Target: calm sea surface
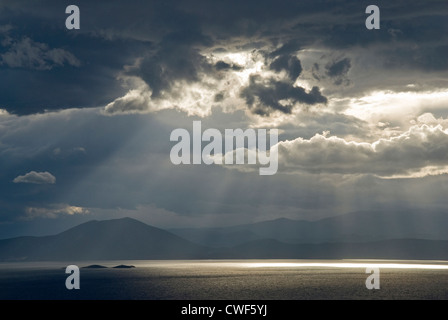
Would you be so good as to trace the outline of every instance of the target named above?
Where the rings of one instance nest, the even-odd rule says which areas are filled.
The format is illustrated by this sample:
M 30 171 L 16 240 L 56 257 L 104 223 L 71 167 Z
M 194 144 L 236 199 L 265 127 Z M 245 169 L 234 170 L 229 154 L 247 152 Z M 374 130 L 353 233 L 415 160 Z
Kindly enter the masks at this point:
M 326 299 L 448 299 L 448 261 L 337 260 L 210 260 L 188 261 L 105 261 L 79 262 L 0 263 L 0 299 L 117 299 L 124 300 L 135 299 L 164 300 L 232 300 L 236 299 L 253 300 L 271 299 L 277 300 Z M 74 264 L 80 267 L 80 290 L 67 290 L 65 286 L 66 277 L 65 268 L 68 264 Z M 380 290 L 368 290 L 365 285 L 367 277 L 366 267 L 378 267 L 380 271 Z M 121 264 L 134 265 L 134 269 L 114 269 L 109 268 Z M 81 268 L 93 264 L 98 264 L 109 267 L 105 269 L 89 269 Z

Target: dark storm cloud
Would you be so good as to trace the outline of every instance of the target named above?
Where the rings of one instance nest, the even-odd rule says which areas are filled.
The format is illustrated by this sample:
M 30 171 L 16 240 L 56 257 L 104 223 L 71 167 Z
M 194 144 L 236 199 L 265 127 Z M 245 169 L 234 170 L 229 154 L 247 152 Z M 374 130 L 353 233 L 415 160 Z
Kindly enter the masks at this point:
M 247 104 L 252 111 L 253 112 L 260 115 L 269 115 L 271 111 L 277 110 L 287 114 L 291 113 L 292 110 L 296 103 L 311 105 L 321 103 L 327 103 L 327 98 L 322 95 L 318 87 L 313 87 L 308 93 L 303 87 L 294 87 L 291 82 L 278 81 L 272 78 L 265 80 L 257 75 L 252 75 L 250 78 L 250 84 L 241 91 L 241 96 L 245 99 Z M 282 104 L 282 100 L 286 101 Z
M 223 93 L 219 93 L 215 95 L 214 100 L 215 102 L 219 102 L 223 100 L 224 99 L 224 95 Z
M 318 63 L 313 63 L 313 65 L 311 71 L 312 75 L 314 79 L 319 81 L 320 80 L 320 76 L 319 73 L 320 67 Z
M 448 70 L 448 60 L 446 57 L 448 50 L 448 43 L 443 43 L 439 44 L 432 44 L 424 47 L 416 46 L 399 46 L 381 51 L 386 57 L 383 66 L 387 68 L 400 69 L 412 68 L 417 70 L 436 71 L 441 71 Z
M 11 68 L 26 68 L 40 70 L 50 70 L 55 67 L 67 64 L 78 67 L 80 66 L 79 60 L 71 53 L 59 48 L 50 50 L 46 44 L 35 42 L 27 37 L 25 37 L 20 40 L 12 43 L 7 48 L 7 52 L 0 55 L 0 65 L 5 65 Z
M 245 68 L 236 64 L 230 64 L 223 61 L 218 61 L 215 65 L 216 70 L 221 71 L 230 70 L 239 71 Z
M 363 14 L 357 14 L 356 10 L 360 3 L 346 1 L 344 5 L 347 18 L 338 23 L 330 23 L 326 25 L 320 25 L 317 31 L 321 36 L 321 42 L 325 47 L 349 52 L 358 47 L 366 48 L 373 53 L 371 62 L 378 60 L 380 69 L 394 69 L 401 72 L 409 70 L 415 70 L 428 72 L 435 71 L 447 70 L 448 66 L 445 52 L 448 45 L 448 38 L 446 33 L 447 23 L 446 14 L 448 6 L 445 2 L 437 1 L 415 1 L 411 2 L 401 1 L 379 1 L 375 3 L 380 9 L 381 15 L 381 29 L 374 33 L 366 29 L 362 24 L 367 15 Z M 305 28 L 305 25 L 300 25 Z
M 44 1 L 38 4 L 32 1 L 4 1 L 0 7 L 0 83 L 0 107 L 14 114 L 28 114 L 42 112 L 46 110 L 80 107 L 94 107 L 108 103 L 126 92 L 117 78 L 124 65 L 133 63 L 141 53 L 143 48 L 147 49 L 151 43 L 126 38 L 114 39 L 93 35 L 93 31 L 69 31 L 65 29 L 65 6 L 59 1 Z M 88 15 L 84 14 L 81 19 L 88 25 Z
M 163 91 L 171 91 L 171 88 L 175 81 L 197 82 L 200 78 L 199 73 L 208 70 L 210 66 L 202 55 L 195 49 L 188 46 L 184 46 L 175 44 L 165 46 L 155 54 L 144 58 L 140 65 L 128 72 L 127 75 L 138 76 L 148 84 L 152 91 L 152 98 L 159 98 Z
M 329 63 L 325 66 L 326 70 L 326 74 L 331 78 L 332 78 L 334 84 L 337 85 L 345 84 L 349 84 L 350 81 L 348 80 L 347 75 L 351 67 L 351 62 L 349 58 L 345 58 L 340 60 Z
M 175 81 L 195 82 L 200 79 L 200 73 L 211 73 L 212 67 L 200 52 L 200 48 L 209 47 L 213 45 L 212 39 L 208 36 L 203 34 L 201 22 L 193 14 L 180 10 L 168 3 L 166 8 L 161 8 L 161 17 L 167 20 L 160 22 L 165 30 L 159 35 L 155 35 L 158 39 L 155 50 L 144 55 L 142 61 L 134 68 L 132 68 L 125 74 L 133 76 L 138 76 L 148 84 L 152 91 L 152 98 L 159 98 L 163 91 L 170 91 L 172 86 Z
M 45 39 L 41 42 L 26 36 L 21 37 L 21 27 L 17 26 L 11 33 L 11 43 L 0 49 L 0 77 L 1 81 L 0 92 L 0 107 L 16 114 L 27 114 L 41 112 L 45 110 L 79 107 L 91 107 L 105 104 L 122 95 L 125 91 L 120 82 L 116 79 L 124 64 L 133 63 L 135 57 L 132 52 L 142 46 L 149 46 L 134 41 L 122 40 L 111 41 L 103 39 L 93 39 L 84 35 L 79 35 L 73 38 L 61 32 L 53 32 L 51 38 Z
M 288 1 L 278 3 L 274 1 L 230 1 L 220 2 L 200 0 L 185 1 L 139 1 L 125 2 L 118 0 L 104 2 L 76 1 L 81 10 L 81 30 L 69 31 L 65 29 L 65 3 L 56 0 L 36 1 L 22 0 L 18 1 L 4 0 L 0 8 L 0 35 L 2 39 L 0 75 L 0 107 L 17 114 L 29 114 L 46 110 L 106 105 L 127 92 L 117 77 L 122 74 L 138 76 L 148 84 L 155 99 L 165 91 L 169 92 L 176 81 L 197 82 L 201 73 L 212 73 L 226 65 L 209 65 L 201 50 L 216 47 L 228 50 L 231 42 L 238 39 L 237 48 L 253 48 L 264 52 L 272 61 L 273 71 L 286 70 L 292 79 L 301 74 L 302 65 L 291 55 L 315 45 L 321 48 L 351 51 L 355 47 L 370 47 L 372 51 L 379 52 L 384 67 L 430 70 L 447 70 L 446 49 L 448 45 L 446 33 L 446 4 L 442 1 L 379 1 L 375 4 L 381 8 L 381 30 L 370 31 L 365 28 L 365 7 L 370 3 L 344 0 Z M 336 78 L 335 83 L 345 82 Z
M 303 46 L 296 40 L 289 40 L 288 42 L 280 46 L 281 47 L 268 54 L 269 57 L 274 58 L 278 56 L 287 56 L 293 53 L 295 53 L 301 49 L 303 49 Z
M 274 70 L 278 72 L 284 70 L 288 73 L 289 77 L 293 80 L 297 79 L 301 73 L 303 69 L 300 61 L 297 57 L 284 55 L 275 59 L 270 65 L 270 69 Z
M 327 74 L 331 77 L 334 77 L 345 76 L 348 72 L 351 66 L 350 60 L 349 58 L 345 58 L 326 65 Z

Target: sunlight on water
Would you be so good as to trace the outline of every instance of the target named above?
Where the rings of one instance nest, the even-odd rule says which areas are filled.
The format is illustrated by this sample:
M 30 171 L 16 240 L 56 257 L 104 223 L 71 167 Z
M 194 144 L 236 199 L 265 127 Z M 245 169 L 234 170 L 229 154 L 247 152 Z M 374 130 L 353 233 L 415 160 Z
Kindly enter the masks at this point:
M 277 268 L 312 267 L 323 267 L 346 268 L 377 268 L 400 269 L 448 269 L 448 265 L 419 264 L 393 263 L 331 263 L 295 263 L 289 262 L 285 263 L 265 262 L 260 263 L 245 263 L 244 266 L 250 268 L 264 268 L 268 267 Z
M 426 260 L 370 260 L 352 259 L 330 260 L 268 260 L 255 259 L 251 260 L 151 260 L 50 262 L 0 263 L 0 300 L 45 299 L 99 299 L 178 300 L 183 299 L 187 300 L 232 299 L 243 300 L 258 299 L 262 300 L 343 299 L 448 299 L 448 261 Z M 75 264 L 79 266 L 81 275 L 81 290 L 67 290 L 65 285 L 67 277 L 65 269 L 68 264 Z M 381 289 L 373 291 L 366 288 L 366 271 L 368 267 L 381 269 Z M 119 265 L 134 265 L 132 269 L 114 269 Z M 107 268 L 85 268 L 92 265 L 101 265 Z
M 446 270 L 448 270 L 448 261 L 394 260 L 349 260 L 297 260 L 203 260 L 165 261 L 161 260 L 157 261 L 136 261 L 132 262 L 137 266 L 146 267 L 166 267 L 178 269 L 192 268 L 206 268 L 210 267 L 217 268 L 243 268 L 241 269 L 250 268 L 365 268 L 396 269 Z

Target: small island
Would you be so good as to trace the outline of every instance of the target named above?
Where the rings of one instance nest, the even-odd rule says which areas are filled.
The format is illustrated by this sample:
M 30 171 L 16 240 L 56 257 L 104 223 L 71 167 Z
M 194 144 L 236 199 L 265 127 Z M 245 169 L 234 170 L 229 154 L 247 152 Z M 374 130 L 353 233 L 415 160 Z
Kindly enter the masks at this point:
M 112 268 L 126 269 L 135 268 L 135 266 L 131 265 L 119 265 Z
M 82 268 L 97 269 L 107 268 L 106 266 L 100 265 L 90 265 L 88 266 L 82 267 Z
M 103 265 L 93 264 L 94 265 L 90 265 L 82 267 L 82 268 L 89 269 L 101 269 L 108 268 L 108 267 Z M 118 265 L 110 268 L 121 269 L 128 269 L 135 268 L 135 266 L 133 265 Z

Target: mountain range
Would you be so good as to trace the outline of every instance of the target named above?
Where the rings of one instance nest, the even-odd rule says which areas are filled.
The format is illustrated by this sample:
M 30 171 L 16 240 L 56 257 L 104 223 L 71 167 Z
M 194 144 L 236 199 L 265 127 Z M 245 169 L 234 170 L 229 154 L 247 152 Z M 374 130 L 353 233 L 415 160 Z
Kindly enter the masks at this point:
M 32 237 L 22 237 L 0 240 L 0 260 L 4 261 L 69 260 L 123 260 L 146 259 L 194 259 L 200 257 L 207 253 L 207 248 L 192 243 L 166 231 L 150 226 L 131 218 L 123 218 L 111 220 L 99 221 L 94 220 L 82 224 L 54 236 Z
M 283 218 L 251 224 L 216 228 L 194 228 L 170 229 L 169 231 L 183 238 L 199 244 L 215 247 L 229 247 L 246 243 L 254 240 L 273 239 L 286 243 L 295 244 L 338 242 L 363 242 L 402 239 L 448 240 L 448 214 L 441 212 L 403 210 L 394 212 L 372 211 L 355 212 L 333 217 L 312 221 L 287 219 Z
M 86 222 L 56 235 L 39 237 L 22 237 L 0 240 L 0 261 L 67 261 L 90 260 L 132 260 L 167 259 L 278 259 L 367 259 L 448 259 L 447 218 L 442 214 L 427 215 L 427 219 L 418 218 L 414 213 L 409 213 L 405 220 L 394 223 L 386 219 L 386 215 L 364 212 L 324 219 L 315 222 L 281 219 L 231 227 L 213 228 L 198 228 L 165 230 L 151 226 L 131 218 Z

